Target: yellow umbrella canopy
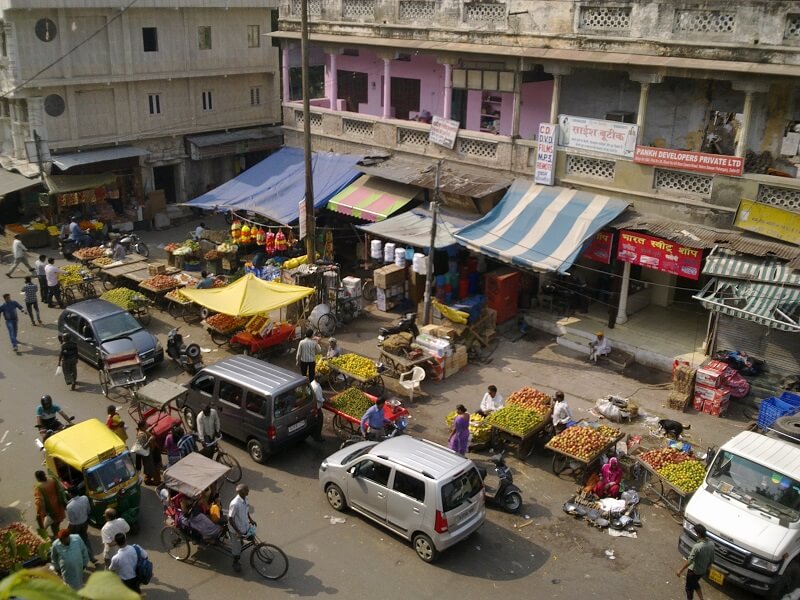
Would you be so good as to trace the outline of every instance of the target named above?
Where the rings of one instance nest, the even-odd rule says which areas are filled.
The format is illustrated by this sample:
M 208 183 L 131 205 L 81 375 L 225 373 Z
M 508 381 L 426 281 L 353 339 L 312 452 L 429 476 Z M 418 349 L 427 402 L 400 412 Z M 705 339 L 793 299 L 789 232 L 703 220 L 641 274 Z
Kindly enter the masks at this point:
M 249 273 L 230 285 L 221 288 L 203 289 L 184 288 L 180 291 L 192 301 L 212 311 L 228 315 L 241 317 L 270 312 L 298 301 L 314 292 L 312 288 L 262 280 Z

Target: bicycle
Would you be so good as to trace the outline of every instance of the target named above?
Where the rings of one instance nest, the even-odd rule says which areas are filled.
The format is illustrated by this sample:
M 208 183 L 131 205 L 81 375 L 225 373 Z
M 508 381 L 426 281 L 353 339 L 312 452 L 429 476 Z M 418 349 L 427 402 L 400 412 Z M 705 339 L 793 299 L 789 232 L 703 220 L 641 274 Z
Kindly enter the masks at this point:
M 226 481 L 233 484 L 238 483 L 242 477 L 242 470 L 239 461 L 233 456 L 229 454 L 220 446 L 219 442 L 221 435 L 209 443 L 204 445 L 201 454 L 225 466 L 229 467 L 229 471 L 225 476 Z

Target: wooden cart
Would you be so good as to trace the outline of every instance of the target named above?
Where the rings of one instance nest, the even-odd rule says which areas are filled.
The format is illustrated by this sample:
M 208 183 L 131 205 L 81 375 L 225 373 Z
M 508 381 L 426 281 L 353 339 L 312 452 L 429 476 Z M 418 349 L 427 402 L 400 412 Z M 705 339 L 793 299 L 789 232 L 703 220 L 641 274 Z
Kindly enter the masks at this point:
M 673 514 L 676 520 L 682 521 L 682 517 L 686 504 L 694 492 L 688 492 L 674 485 L 659 474 L 653 467 L 643 460 L 638 454 L 632 455 L 637 464 L 633 469 L 639 473 L 637 479 L 641 481 L 639 488 L 643 495 L 647 496 L 652 502 L 664 504 Z
M 328 411 L 333 413 L 332 426 L 337 436 L 343 441 L 348 440 L 359 434 L 360 426 L 361 422 L 359 417 L 355 417 L 336 409 L 333 403 L 338 395 L 325 401 L 323 408 Z M 401 402 L 397 400 L 387 401 L 384 405 L 384 417 L 388 420 L 394 422 L 396 419 L 409 416 L 408 410 L 402 406 Z M 373 403 L 377 400 L 377 396 L 366 393 L 365 394 Z
M 88 272 L 85 272 L 81 282 L 65 286 L 62 286 L 62 298 L 64 303 L 68 305 L 79 300 L 94 298 L 98 297 L 98 293 L 95 284 L 95 276 Z
M 553 451 L 552 468 L 553 472 L 557 475 L 562 474 L 565 470 L 570 470 L 571 474 L 577 478 L 581 474 L 586 475 L 590 471 L 590 467 L 597 461 L 612 447 L 616 446 L 617 442 L 623 438 L 625 434 L 621 432 L 613 438 L 608 438 L 608 442 L 594 455 L 587 460 L 576 456 L 557 448 L 552 447 L 549 441 L 545 448 Z
M 235 334 L 243 329 L 247 322 L 247 319 L 243 319 L 241 323 L 225 331 L 219 329 L 208 323 L 207 320 L 203 320 L 202 324 L 207 330 L 213 342 L 219 346 L 223 346 L 229 343 L 231 339 Z
M 433 362 L 433 357 L 425 353 L 415 358 L 394 354 L 381 349 L 379 360 L 386 368 L 385 375 L 397 378 L 402 374 L 411 371 L 414 366 L 421 366 L 424 368 Z
M 521 459 L 527 458 L 533 451 L 536 441 L 544 434 L 551 422 L 552 408 L 546 414 L 542 416 L 542 421 L 527 431 L 521 433 L 496 424 L 492 423 L 492 436 L 491 447 L 496 448 L 501 446 L 509 448 Z
M 146 266 L 143 260 L 135 260 L 127 261 L 127 256 L 125 261 L 118 263 L 112 263 L 101 268 L 99 275 L 105 289 L 110 290 L 118 286 L 118 280 L 129 273 L 142 270 L 146 271 Z
M 171 317 L 177 319 L 181 318 L 188 323 L 194 317 L 199 317 L 200 311 L 196 304 L 190 300 L 183 300 L 176 298 L 168 293 L 165 297 L 165 300 L 168 301 L 167 310 Z
M 381 397 L 385 390 L 385 386 L 382 375 L 378 372 L 375 376 L 369 378 L 365 378 L 341 369 L 335 365 L 328 361 L 328 365 L 330 369 L 329 380 L 330 387 L 336 394 L 344 391 L 350 387 L 355 387 L 362 390 L 366 393 Z

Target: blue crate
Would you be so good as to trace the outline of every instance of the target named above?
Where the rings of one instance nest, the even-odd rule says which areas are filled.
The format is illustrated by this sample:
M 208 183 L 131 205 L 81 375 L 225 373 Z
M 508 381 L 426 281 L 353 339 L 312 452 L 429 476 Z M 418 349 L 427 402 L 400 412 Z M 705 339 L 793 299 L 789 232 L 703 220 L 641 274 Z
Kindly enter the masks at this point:
M 781 401 L 796 407 L 800 407 L 800 394 L 786 391 L 781 394 L 780 399 Z
M 763 400 L 760 406 L 757 423 L 758 428 L 765 429 L 771 426 L 778 418 L 796 413 L 800 409 L 800 405 L 795 405 L 789 404 L 776 397 L 772 397 Z

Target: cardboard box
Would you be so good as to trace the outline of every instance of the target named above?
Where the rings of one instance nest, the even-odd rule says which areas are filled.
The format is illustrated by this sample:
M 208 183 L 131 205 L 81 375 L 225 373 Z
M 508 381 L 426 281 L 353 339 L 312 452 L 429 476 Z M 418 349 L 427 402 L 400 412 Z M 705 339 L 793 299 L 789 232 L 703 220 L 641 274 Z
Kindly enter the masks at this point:
M 702 409 L 703 413 L 708 414 L 712 416 L 718 417 L 725 413 L 729 406 L 730 402 L 728 399 L 724 399 L 724 400 L 705 402 Z
M 376 288 L 382 288 L 386 289 L 398 284 L 401 285 L 405 282 L 406 276 L 406 268 L 392 264 L 373 270 L 373 281 Z
M 148 275 L 153 276 L 166 273 L 166 265 L 162 264 L 149 264 L 148 267 Z
M 726 400 L 730 398 L 730 392 L 729 388 L 716 388 L 695 383 L 695 397 L 701 398 L 706 402 L 710 402 Z
M 696 384 L 716 388 L 720 387 L 722 383 L 722 376 L 727 366 L 725 364 L 723 369 L 716 368 L 710 364 L 709 365 L 699 368 L 696 374 Z
M 695 395 L 693 399 L 693 408 L 697 411 L 701 412 L 703 410 L 704 402 L 703 398 L 699 396 Z

